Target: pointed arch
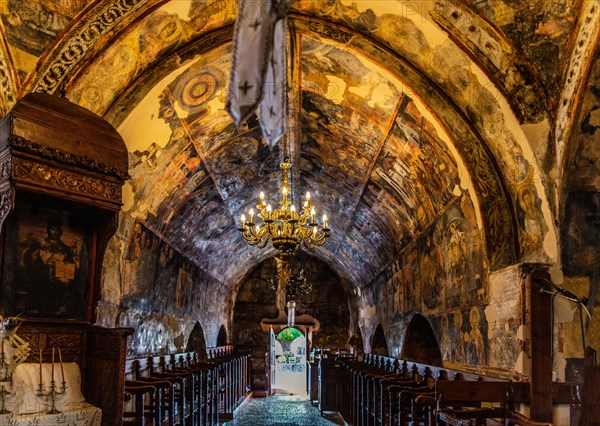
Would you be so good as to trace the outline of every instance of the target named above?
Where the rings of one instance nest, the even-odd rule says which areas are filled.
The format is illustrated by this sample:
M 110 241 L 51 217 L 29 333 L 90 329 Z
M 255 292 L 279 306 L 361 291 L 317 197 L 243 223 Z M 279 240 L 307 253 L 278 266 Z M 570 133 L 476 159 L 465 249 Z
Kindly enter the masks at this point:
M 416 314 L 412 319 L 407 329 L 401 352 L 400 358 L 409 361 L 438 366 L 442 366 L 442 357 L 440 347 L 433 331 L 427 319 L 420 314 Z
M 380 323 L 376 328 L 371 338 L 371 353 L 376 355 L 389 356 L 389 352 L 387 342 L 382 325 Z
M 224 325 L 221 325 L 221 326 L 218 333 L 216 345 L 219 347 L 220 346 L 224 346 L 228 344 L 228 341 L 227 332 Z
M 207 359 L 206 346 L 206 342 L 204 332 L 200 323 L 196 322 L 190 334 L 188 339 L 186 348 L 186 352 L 191 352 L 195 351 L 198 355 L 199 360 L 203 361 Z

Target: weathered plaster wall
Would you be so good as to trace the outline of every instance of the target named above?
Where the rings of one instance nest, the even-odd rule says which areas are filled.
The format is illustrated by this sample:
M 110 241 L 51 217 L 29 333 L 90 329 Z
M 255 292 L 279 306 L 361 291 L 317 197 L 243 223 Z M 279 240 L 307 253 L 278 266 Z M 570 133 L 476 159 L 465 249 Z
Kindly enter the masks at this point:
M 360 324 L 367 345 L 377 324 L 383 324 L 390 356 L 398 356 L 401 352 L 409 323 L 415 313 L 423 314 L 429 322 L 438 341 L 445 366 L 461 369 L 474 369 L 492 374 L 527 374 L 521 360 L 524 344 L 522 308 L 524 283 L 518 266 L 514 266 L 489 273 L 487 257 L 481 233 L 474 225 L 473 207 L 468 197 L 464 196 L 456 199 L 430 228 L 415 241 L 410 243 L 397 259 L 367 287 L 363 289 Z M 365 300 L 372 300 L 371 305 Z
M 219 328 L 227 322 L 227 308 L 223 301 L 227 296 L 218 282 L 188 260 L 143 224 L 125 216 L 125 223 L 133 222 L 128 240 L 121 232 L 115 236 L 108 247 L 104 265 L 104 279 L 101 302 L 98 308 L 98 323 L 107 326 L 134 327 L 135 333 L 128 341 L 128 355 L 135 356 L 177 352 L 185 350 L 194 325 L 199 322 L 203 330 L 207 347 L 216 346 Z M 122 224 L 121 231 L 129 226 Z
M 557 274 L 553 277 L 556 283 L 582 299 L 590 317 L 584 310 L 582 315 L 585 337 L 582 336 L 580 315 L 577 304 L 564 300 L 559 301 L 562 315 L 556 315 L 555 357 L 557 360 L 555 370 L 559 378 L 570 378 L 582 373 L 581 360 L 584 344 L 600 352 L 600 274 L 597 269 L 600 262 L 600 68 L 600 47 L 596 47 L 593 57 L 593 65 L 589 71 L 571 133 L 571 139 L 566 148 L 563 176 L 561 241 L 562 247 L 562 274 Z
M 326 346 L 337 347 L 336 340 L 345 348 L 351 332 L 351 311 L 355 311 L 354 304 L 339 278 L 324 262 L 300 252 L 297 256 L 297 265 L 304 270 L 305 277 L 313 284 L 313 290 L 297 299 L 296 318 L 298 323 L 311 318 L 318 322 L 319 329 L 312 333 L 312 345 L 323 342 Z M 277 281 L 273 259 L 268 259 L 255 268 L 241 284 L 236 296 L 233 314 L 233 336 L 236 343 L 247 345 L 264 344 L 269 343 L 269 335 L 261 325 L 261 321 L 280 319 L 280 324 L 285 326 L 287 319 L 286 312 L 282 309 L 285 302 L 278 299 L 272 288 L 272 280 Z

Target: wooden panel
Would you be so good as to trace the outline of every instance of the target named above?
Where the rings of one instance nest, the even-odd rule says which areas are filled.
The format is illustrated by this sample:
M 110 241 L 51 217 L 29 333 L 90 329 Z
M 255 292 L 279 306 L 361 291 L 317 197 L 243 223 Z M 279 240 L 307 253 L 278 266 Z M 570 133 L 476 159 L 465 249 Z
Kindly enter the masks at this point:
M 51 362 L 52 347 L 61 348 L 63 362 L 75 362 L 80 366 L 82 381 L 82 392 L 86 400 L 103 411 L 102 424 L 108 426 L 117 426 L 121 424 L 124 392 L 124 373 L 127 337 L 133 333 L 133 329 L 111 329 L 93 326 L 86 322 L 78 322 L 35 320 L 28 320 L 21 323 L 16 334 L 29 343 L 31 351 L 26 361 L 32 363 L 38 363 L 41 349 L 43 362 Z
M 108 426 L 121 424 L 122 418 L 124 395 L 125 371 L 125 362 L 127 346 L 127 337 L 134 333 L 132 328 L 118 329 L 108 329 L 100 327 L 94 327 L 90 330 L 87 343 L 84 374 L 83 379 L 84 395 L 88 401 L 103 410 L 102 424 Z
M 529 321 L 531 333 L 531 358 L 532 362 L 530 375 L 531 409 L 530 414 L 533 420 L 548 422 L 552 422 L 552 347 L 548 338 L 552 335 L 551 298 L 549 294 L 540 292 L 543 290 L 550 291 L 548 283 L 550 283 L 548 273 L 544 271 L 536 271 L 529 276 L 529 299 L 530 303 L 529 310 L 531 314 Z
M 126 175 L 128 168 L 128 154 L 123 140 L 116 130 L 106 121 L 88 110 L 70 102 L 66 99 L 41 93 L 30 93 L 20 100 L 7 117 L 0 132 L 0 147 L 8 142 L 9 134 L 23 142 L 19 148 L 29 152 L 41 154 L 45 157 L 68 163 L 107 174 Z
M 344 373 L 340 363 L 332 359 L 321 359 L 319 365 L 319 400 L 318 404 L 320 412 L 327 411 L 338 411 L 340 399 L 344 378 Z
M 482 401 L 489 402 L 529 402 L 529 383 L 520 382 L 462 381 L 455 381 L 439 380 L 435 382 L 436 398 L 449 401 L 464 402 Z

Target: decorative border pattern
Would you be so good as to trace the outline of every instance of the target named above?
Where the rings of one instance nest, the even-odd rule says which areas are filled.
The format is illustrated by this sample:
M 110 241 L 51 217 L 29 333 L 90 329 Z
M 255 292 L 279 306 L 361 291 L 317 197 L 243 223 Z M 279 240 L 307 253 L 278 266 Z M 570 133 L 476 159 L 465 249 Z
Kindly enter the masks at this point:
M 56 167 L 18 158 L 14 158 L 13 169 L 13 178 L 20 179 L 21 181 L 33 183 L 74 193 L 84 194 L 118 203 L 121 202 L 121 183 L 107 182 L 101 179 L 89 176 L 85 176 Z
M 0 117 L 3 117 L 7 114 L 17 101 L 17 81 L 14 68 L 11 63 L 10 59 L 4 38 L 0 34 Z
M 0 188 L 2 188 L 2 192 L 0 194 L 0 228 L 2 228 L 5 220 L 12 209 L 13 199 L 13 190 L 10 185 L 9 180 L 12 168 L 12 158 L 8 155 L 8 150 L 5 150 L 0 156 L 5 157 L 0 163 Z
M 556 128 L 557 160 L 560 175 L 562 173 L 563 159 L 565 146 L 573 125 L 573 114 L 576 107 L 576 94 L 581 89 L 584 77 L 588 74 L 592 55 L 600 32 L 600 0 L 588 0 L 583 4 L 579 18 L 577 36 L 568 62 L 569 66 L 565 73 L 565 78 L 557 111 Z
M 63 38 L 59 44 L 52 49 L 52 55 L 44 63 L 38 74 L 34 87 L 27 91 L 37 92 L 54 93 L 62 81 L 95 43 L 103 36 L 108 33 L 125 18 L 130 14 L 153 0 L 118 0 L 114 1 L 104 1 L 102 5 L 98 7 L 98 11 L 91 11 L 89 17 L 85 17 L 67 34 Z
M 88 156 L 78 156 L 58 149 L 34 142 L 18 136 L 11 135 L 8 139 L 9 145 L 27 151 L 31 152 L 46 158 L 58 161 L 62 163 L 84 167 L 91 170 L 105 174 L 112 175 L 123 181 L 127 180 L 131 178 L 127 171 L 121 171 L 113 166 L 109 166 Z
M 0 227 L 2 227 L 9 213 L 12 208 L 12 204 L 13 194 L 12 188 L 8 187 L 5 191 L 0 194 Z

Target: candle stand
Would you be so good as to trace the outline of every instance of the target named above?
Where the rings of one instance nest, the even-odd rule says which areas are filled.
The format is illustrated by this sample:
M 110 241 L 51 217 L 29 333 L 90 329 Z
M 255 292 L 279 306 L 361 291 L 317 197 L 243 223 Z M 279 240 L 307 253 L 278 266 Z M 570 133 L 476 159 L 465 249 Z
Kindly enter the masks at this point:
M 40 396 L 50 397 L 51 403 L 51 408 L 45 413 L 50 414 L 58 414 L 62 412 L 57 409 L 55 404 L 57 395 L 63 395 L 67 389 L 66 382 L 62 381 L 61 391 L 56 390 L 56 382 L 53 380 L 51 380 L 50 389 L 47 393 L 44 393 L 44 386 L 41 382 L 38 387 L 38 391 L 37 395 Z

